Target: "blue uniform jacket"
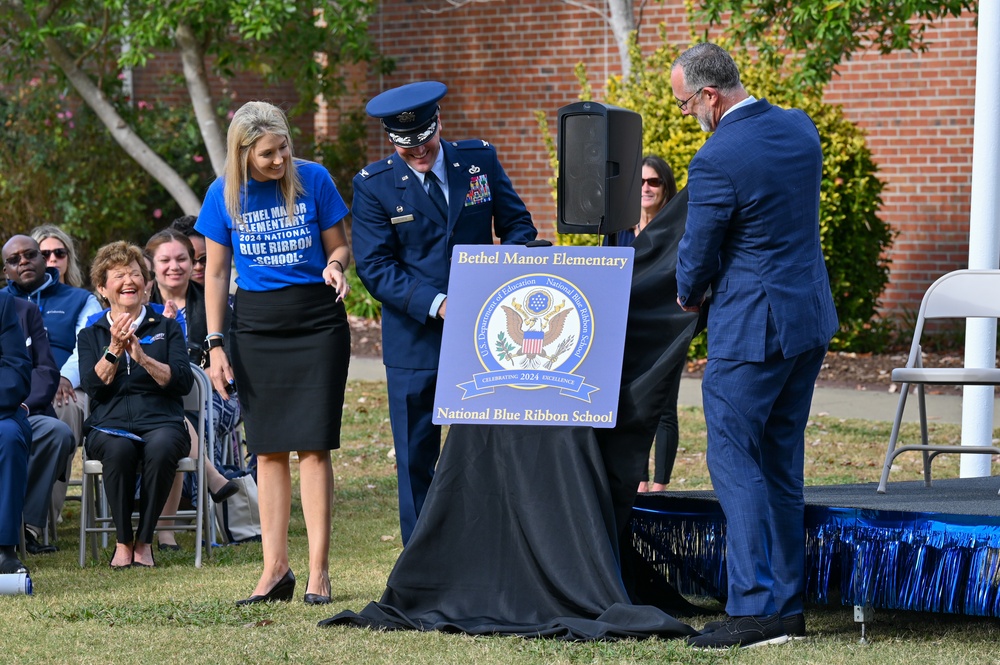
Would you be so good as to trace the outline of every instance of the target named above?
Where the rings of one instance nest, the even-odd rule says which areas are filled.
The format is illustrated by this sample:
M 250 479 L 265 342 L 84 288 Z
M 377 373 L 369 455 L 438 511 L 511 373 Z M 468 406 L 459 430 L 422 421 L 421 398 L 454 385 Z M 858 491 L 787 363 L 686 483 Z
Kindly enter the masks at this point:
M 708 316 L 708 357 L 755 362 L 764 361 L 768 311 L 772 312 L 782 353 L 787 358 L 828 343 L 838 326 L 819 238 L 819 205 L 822 158 L 819 135 L 810 118 L 801 110 L 776 108 L 763 99 L 733 111 L 721 120 L 716 130 L 691 161 L 688 178 L 689 204 L 685 232 L 679 245 L 677 274 L 678 296 L 684 304 L 698 304 L 711 286 L 712 295 Z
M 405 161 L 396 154 L 367 166 L 354 177 L 352 244 L 358 275 L 371 294 L 382 303 L 383 360 L 387 366 L 408 369 L 437 369 L 441 343 L 442 321 L 428 317 L 431 304 L 438 293 L 447 293 L 451 254 L 456 244 L 493 244 L 494 234 L 504 244 L 523 244 L 537 237 L 530 215 L 499 162 L 495 149 L 487 141 L 475 140 L 448 142 L 440 141 L 448 174 L 449 194 L 449 218 L 444 220 Z

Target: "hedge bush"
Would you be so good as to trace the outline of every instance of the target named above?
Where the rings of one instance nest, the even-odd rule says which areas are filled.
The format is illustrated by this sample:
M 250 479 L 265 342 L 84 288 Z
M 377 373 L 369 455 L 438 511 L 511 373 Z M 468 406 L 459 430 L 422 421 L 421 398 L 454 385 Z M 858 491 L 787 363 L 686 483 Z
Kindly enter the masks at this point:
M 831 343 L 831 350 L 880 351 L 891 341 L 892 326 L 878 318 L 879 299 L 889 279 L 889 262 L 886 256 L 895 234 L 878 215 L 884 186 L 865 140 L 865 132 L 845 118 L 841 107 L 823 103 L 821 92 L 799 89 L 777 70 L 756 65 L 745 51 L 734 53 L 746 91 L 777 106 L 801 108 L 809 114 L 819 129 L 824 155 L 820 213 L 821 240 L 841 328 Z M 613 76 L 607 83 L 606 103 L 639 112 L 643 117 L 644 153 L 660 154 L 673 169 L 679 189 L 687 183 L 687 165 L 709 135 L 701 130 L 695 120 L 678 112 L 670 84 L 670 67 L 682 48 L 665 43 L 644 59 L 637 45 L 632 48 L 633 74 L 628 80 Z M 594 244 L 595 236 L 559 236 L 562 244 Z M 591 99 L 583 65 L 576 69 L 581 82 L 581 99 Z M 700 338 L 692 348 L 694 356 L 704 356 L 704 341 Z M 550 136 L 546 141 L 554 161 L 555 148 Z

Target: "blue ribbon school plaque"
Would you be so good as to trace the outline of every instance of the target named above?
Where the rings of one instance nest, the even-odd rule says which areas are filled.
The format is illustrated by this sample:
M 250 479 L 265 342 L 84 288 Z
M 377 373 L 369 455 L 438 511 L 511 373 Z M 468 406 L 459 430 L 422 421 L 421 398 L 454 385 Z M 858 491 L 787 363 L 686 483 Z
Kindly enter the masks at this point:
M 613 427 L 616 421 L 634 250 L 629 247 L 546 247 L 459 245 L 453 253 L 434 410 L 433 423 L 564 425 Z

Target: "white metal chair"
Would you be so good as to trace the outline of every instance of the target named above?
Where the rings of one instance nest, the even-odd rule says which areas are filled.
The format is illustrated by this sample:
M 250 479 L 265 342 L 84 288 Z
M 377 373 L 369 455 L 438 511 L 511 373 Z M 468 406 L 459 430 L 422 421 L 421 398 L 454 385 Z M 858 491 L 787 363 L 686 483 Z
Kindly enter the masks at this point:
M 185 410 L 198 412 L 197 431 L 201 445 L 197 458 L 185 457 L 180 460 L 177 471 L 197 473 L 197 507 L 192 510 L 179 510 L 175 515 L 161 515 L 161 520 L 187 520 L 187 524 L 174 525 L 168 530 L 181 531 L 194 531 L 196 547 L 195 566 L 201 567 L 203 545 L 211 558 L 211 534 L 205 534 L 205 523 L 211 524 L 212 515 L 207 492 L 207 482 L 205 478 L 205 458 L 213 456 L 214 434 L 211 427 L 206 427 L 206 422 L 210 422 L 212 405 L 210 380 L 201 368 L 192 364 L 194 382 L 191 390 L 183 401 Z M 102 547 L 107 547 L 107 534 L 115 531 L 101 483 L 103 468 L 101 461 L 87 459 L 84 451 L 83 474 L 81 500 L 79 565 L 85 567 L 87 541 L 89 536 L 91 543 L 91 554 L 94 559 L 98 558 L 97 535 L 102 534 Z M 132 518 L 137 519 L 138 515 L 134 513 Z
M 936 319 L 1000 318 L 1000 270 L 958 270 L 946 274 L 934 282 L 926 291 L 921 303 L 906 366 L 892 370 L 891 379 L 900 383 L 899 401 L 877 492 L 885 493 L 893 460 L 903 452 L 916 451 L 922 452 L 924 480 L 928 488 L 931 483 L 931 463 L 936 456 L 943 453 L 1000 455 L 1000 448 L 990 445 L 933 445 L 929 444 L 924 385 L 1000 385 L 1000 368 L 923 367 L 920 341 L 927 320 Z M 896 446 L 910 384 L 915 384 L 918 400 L 921 441 L 919 445 Z

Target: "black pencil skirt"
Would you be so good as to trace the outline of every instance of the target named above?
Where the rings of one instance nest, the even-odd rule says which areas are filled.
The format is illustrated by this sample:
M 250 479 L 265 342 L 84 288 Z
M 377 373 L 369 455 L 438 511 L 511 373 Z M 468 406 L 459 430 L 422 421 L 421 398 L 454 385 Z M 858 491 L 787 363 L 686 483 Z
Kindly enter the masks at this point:
M 233 371 L 243 412 L 248 451 L 255 453 L 325 450 L 339 449 L 344 396 L 350 356 L 350 331 L 344 304 L 337 301 L 336 289 L 324 284 L 285 287 L 277 291 L 253 292 L 240 289 L 236 292 L 230 339 Z

